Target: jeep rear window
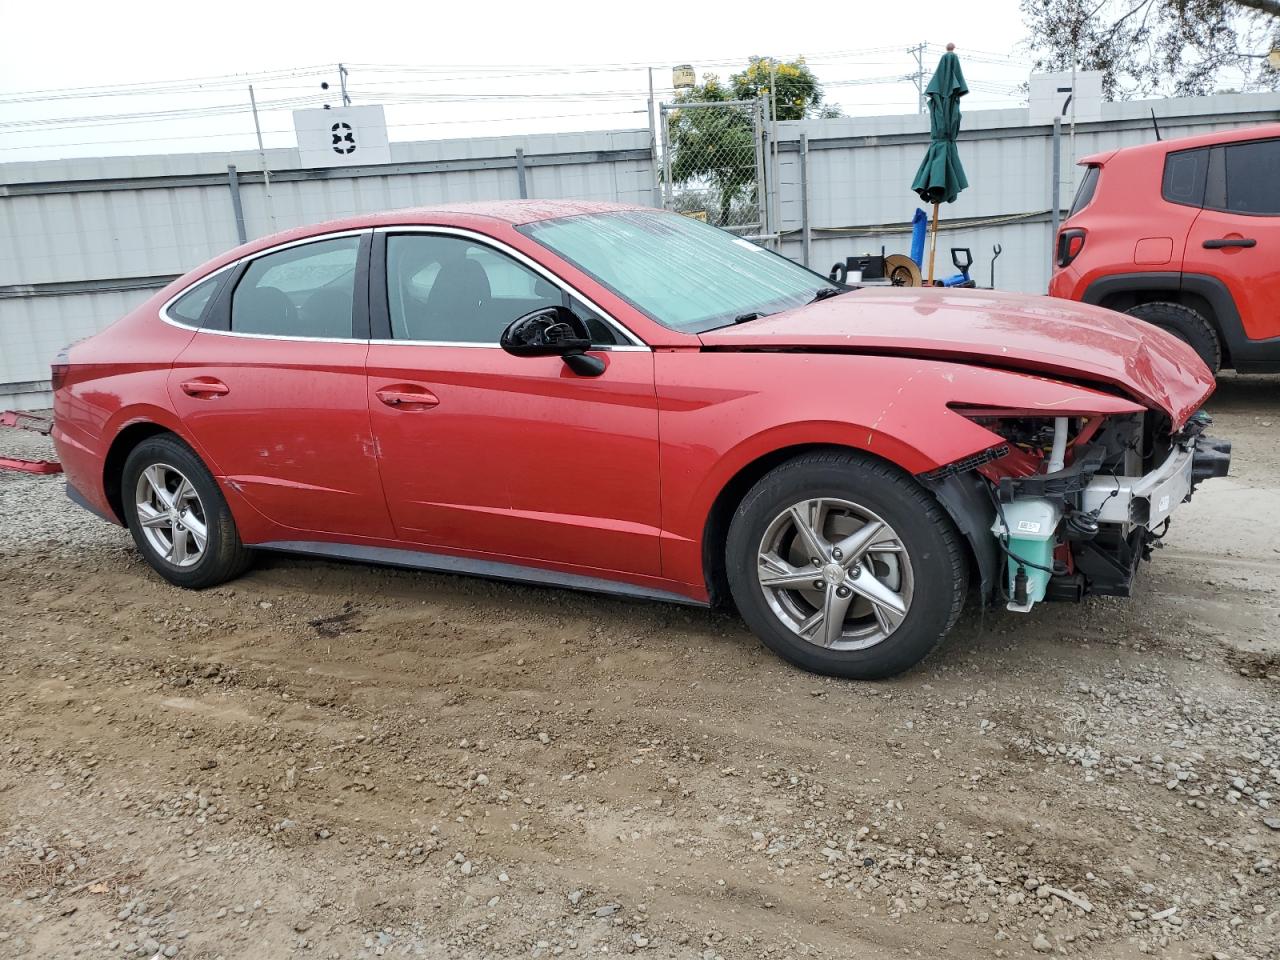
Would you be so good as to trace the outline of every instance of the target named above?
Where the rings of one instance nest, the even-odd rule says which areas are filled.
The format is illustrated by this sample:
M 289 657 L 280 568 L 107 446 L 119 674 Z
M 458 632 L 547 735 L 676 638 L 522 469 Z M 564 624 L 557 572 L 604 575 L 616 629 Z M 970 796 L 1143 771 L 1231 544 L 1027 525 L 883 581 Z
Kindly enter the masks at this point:
M 1203 206 L 1209 152 L 1207 147 L 1171 153 L 1166 157 L 1162 185 L 1162 196 L 1167 202 L 1198 207 Z
M 1092 201 L 1100 175 L 1101 166 L 1096 165 L 1089 165 L 1080 183 L 1068 215 L 1068 219 L 1082 210 Z

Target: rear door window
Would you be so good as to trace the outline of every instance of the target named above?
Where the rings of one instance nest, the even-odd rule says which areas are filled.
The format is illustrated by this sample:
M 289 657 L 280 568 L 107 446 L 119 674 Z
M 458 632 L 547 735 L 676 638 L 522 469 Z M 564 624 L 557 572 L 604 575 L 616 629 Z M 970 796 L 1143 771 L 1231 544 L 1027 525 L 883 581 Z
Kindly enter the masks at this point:
M 231 308 L 231 332 L 314 338 L 351 338 L 353 329 L 352 318 L 360 237 L 352 236 L 319 241 L 289 248 L 257 258 L 250 262 L 234 292 Z
M 1173 152 L 1166 157 L 1162 185 L 1162 196 L 1168 202 L 1198 207 L 1204 203 L 1206 178 L 1208 166 L 1209 152 L 1207 148 Z

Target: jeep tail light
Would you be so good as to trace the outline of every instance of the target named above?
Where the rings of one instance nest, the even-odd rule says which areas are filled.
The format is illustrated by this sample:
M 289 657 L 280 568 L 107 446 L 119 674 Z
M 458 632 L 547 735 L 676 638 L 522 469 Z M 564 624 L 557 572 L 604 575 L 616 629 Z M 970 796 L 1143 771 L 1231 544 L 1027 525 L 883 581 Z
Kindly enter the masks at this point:
M 1084 230 L 1075 228 L 1061 230 L 1058 237 L 1056 262 L 1058 267 L 1063 268 L 1069 266 L 1080 253 L 1085 245 L 1086 234 Z

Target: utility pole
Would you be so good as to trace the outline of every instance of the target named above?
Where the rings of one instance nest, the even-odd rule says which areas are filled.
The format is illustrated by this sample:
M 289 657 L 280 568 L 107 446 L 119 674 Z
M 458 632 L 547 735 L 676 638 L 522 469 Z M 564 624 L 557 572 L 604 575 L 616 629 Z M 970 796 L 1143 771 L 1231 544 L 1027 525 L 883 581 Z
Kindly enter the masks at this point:
M 340 85 L 340 89 L 343 106 L 346 107 L 351 105 L 351 100 L 348 94 L 347 87 L 347 80 L 348 72 L 343 64 L 339 62 L 338 67 Z
M 267 166 L 256 101 L 253 85 L 249 84 L 249 92 L 254 123 L 257 140 L 260 164 L 263 173 L 267 211 L 272 227 L 272 232 L 276 231 L 277 227 L 271 190 L 270 175 Z
M 658 208 L 663 207 L 662 196 L 663 180 L 661 172 L 658 135 L 657 104 L 655 93 L 654 69 L 651 65 L 648 69 L 649 92 L 648 107 L 648 115 L 650 130 L 650 147 L 652 168 L 654 172 L 653 205 Z
M 776 193 L 780 179 L 778 163 L 777 101 L 776 93 L 777 79 L 777 60 L 770 57 L 770 107 L 771 121 L 769 129 L 770 163 L 767 176 L 769 181 L 766 193 L 766 204 L 772 204 L 768 219 L 769 225 L 768 234 L 776 234 L 779 229 L 780 214 L 778 208 L 778 199 Z M 769 241 L 771 248 L 776 252 L 780 246 L 779 235 L 771 237 Z
M 924 114 L 926 107 L 925 91 L 926 87 L 925 76 L 925 58 L 929 43 L 923 42 L 914 47 L 908 48 L 907 52 L 913 55 L 916 61 L 917 68 L 915 76 L 912 80 L 917 87 L 918 93 L 918 112 Z

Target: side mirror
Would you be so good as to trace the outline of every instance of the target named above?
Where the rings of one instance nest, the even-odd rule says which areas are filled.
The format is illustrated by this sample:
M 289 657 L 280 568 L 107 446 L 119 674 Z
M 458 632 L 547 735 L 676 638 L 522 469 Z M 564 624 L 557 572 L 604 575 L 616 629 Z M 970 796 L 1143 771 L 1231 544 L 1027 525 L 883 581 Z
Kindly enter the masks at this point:
M 597 376 L 604 372 L 605 364 L 598 358 L 585 355 L 592 345 L 590 334 L 584 322 L 567 307 L 553 306 L 538 309 L 516 319 L 503 331 L 499 343 L 503 350 L 515 356 L 561 356 L 575 373 L 586 376 Z

